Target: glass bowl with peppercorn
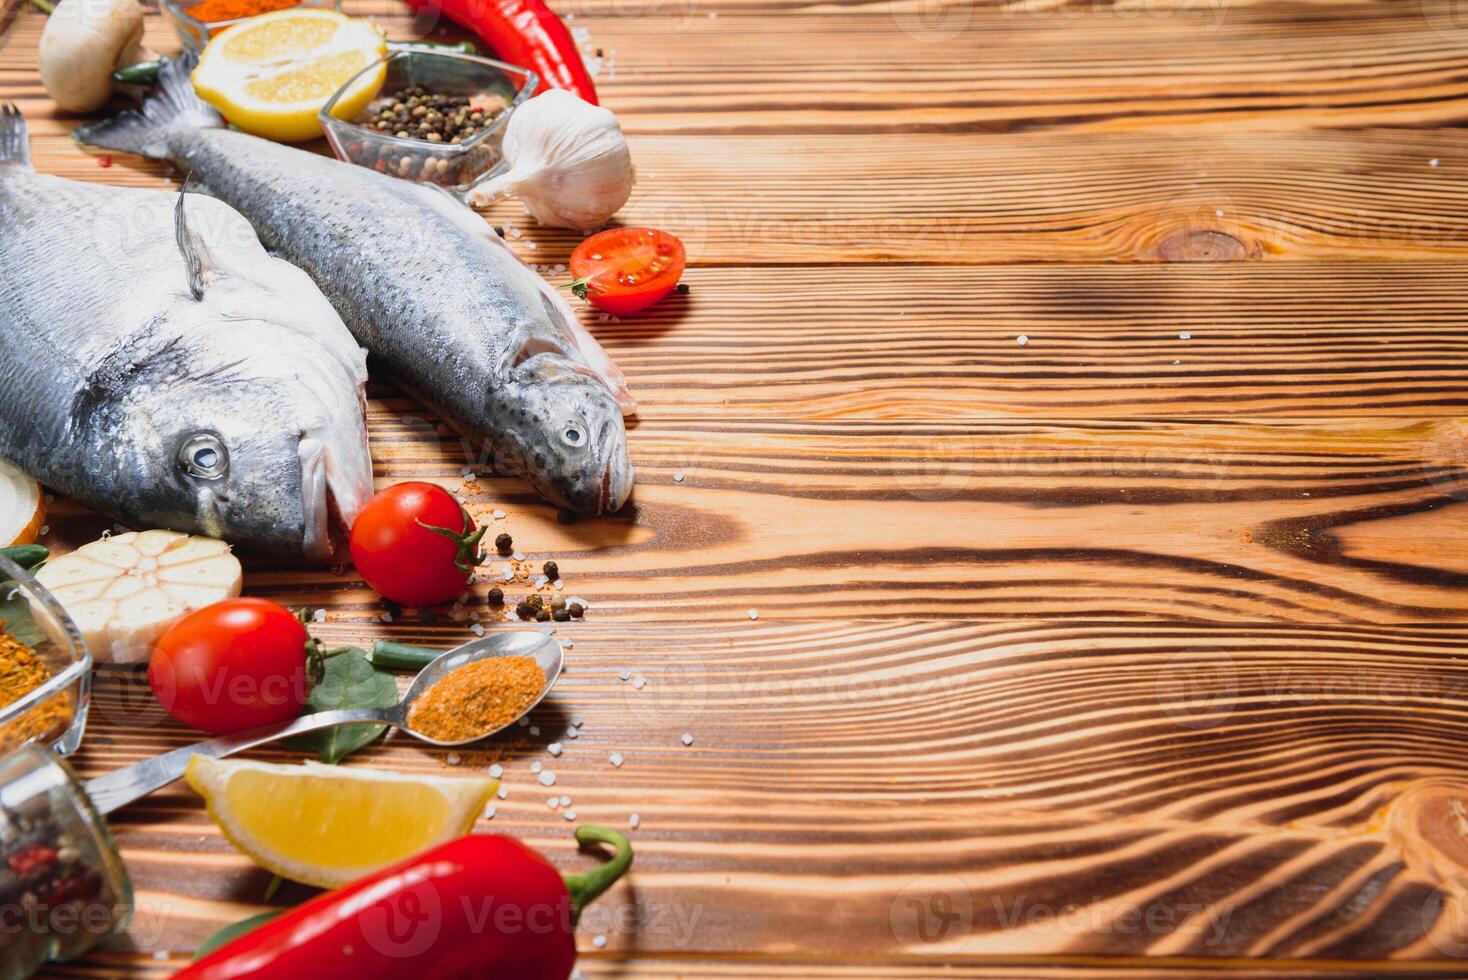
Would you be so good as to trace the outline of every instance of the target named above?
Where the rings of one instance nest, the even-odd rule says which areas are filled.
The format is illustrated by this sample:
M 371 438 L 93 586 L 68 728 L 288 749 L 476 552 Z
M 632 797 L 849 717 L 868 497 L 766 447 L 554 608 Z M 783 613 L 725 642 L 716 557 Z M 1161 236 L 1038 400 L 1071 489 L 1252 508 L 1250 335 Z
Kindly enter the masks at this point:
M 539 79 L 532 71 L 474 55 L 444 50 L 407 48 L 391 52 L 380 64 L 386 64 L 386 80 L 379 95 L 356 120 L 344 121 L 332 114 L 338 99 L 357 84 L 356 76 L 348 82 L 318 114 L 327 138 L 338 158 L 401 178 L 430 182 L 452 190 L 466 190 L 485 177 L 504 168 L 501 146 L 506 123 L 514 109 L 535 93 Z M 364 68 L 364 73 L 377 71 L 377 64 Z
M 91 658 L 76 626 L 58 602 L 30 574 L 8 558 L 0 554 L 0 753 L 34 740 L 52 747 L 63 756 L 71 753 L 80 742 L 86 719 L 90 689 Z
M 296 7 L 341 9 L 340 0 L 187 0 L 183 3 L 172 0 L 160 0 L 160 5 L 169 17 L 184 48 L 196 54 L 202 51 L 212 37 L 228 28 L 258 15 Z

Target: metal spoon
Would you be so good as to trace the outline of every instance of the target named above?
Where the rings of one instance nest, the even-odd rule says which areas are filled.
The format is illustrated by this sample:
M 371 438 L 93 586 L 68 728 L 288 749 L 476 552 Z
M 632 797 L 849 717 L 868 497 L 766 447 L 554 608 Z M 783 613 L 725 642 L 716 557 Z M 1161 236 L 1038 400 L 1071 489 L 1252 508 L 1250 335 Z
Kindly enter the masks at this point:
M 544 632 L 500 632 L 478 639 L 442 654 L 421 670 L 396 705 L 390 708 L 347 708 L 304 715 L 283 726 L 268 726 L 221 736 L 174 750 L 90 780 L 84 786 L 99 813 L 108 814 L 180 778 L 193 755 L 224 757 L 287 737 L 343 724 L 378 723 L 393 725 L 432 745 L 457 746 L 480 740 L 508 727 L 540 703 L 556 682 L 563 668 L 564 652 L 559 641 Z M 520 715 L 498 728 L 460 741 L 441 741 L 413 730 L 406 721 L 413 702 L 446 673 L 472 661 L 505 656 L 532 656 L 547 679 L 540 694 Z

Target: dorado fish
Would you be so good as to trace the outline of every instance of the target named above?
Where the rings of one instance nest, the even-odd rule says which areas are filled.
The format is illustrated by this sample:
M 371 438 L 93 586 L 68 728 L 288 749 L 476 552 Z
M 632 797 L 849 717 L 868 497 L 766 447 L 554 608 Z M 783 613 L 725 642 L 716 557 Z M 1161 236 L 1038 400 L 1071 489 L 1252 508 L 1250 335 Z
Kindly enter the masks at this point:
M 220 116 L 195 96 L 188 75 L 191 58 L 165 64 L 157 87 L 140 110 L 80 128 L 74 134 L 80 142 L 172 161 L 249 219 L 265 245 L 307 272 L 328 296 L 353 334 L 409 388 L 452 424 L 486 443 L 498 465 L 523 475 L 543 497 L 580 513 L 614 512 L 626 499 L 634 481 L 621 414 L 633 407 L 623 377 L 554 288 L 521 261 L 475 212 L 442 190 L 222 128 Z
M 13 106 L 0 110 L 0 453 L 45 484 L 133 527 L 163 527 L 219 537 L 253 551 L 321 559 L 330 552 L 330 511 L 349 523 L 373 492 L 364 419 L 366 355 L 307 275 L 265 252 L 247 222 L 227 205 L 197 194 L 100 186 L 39 174 L 30 165 L 25 122 Z

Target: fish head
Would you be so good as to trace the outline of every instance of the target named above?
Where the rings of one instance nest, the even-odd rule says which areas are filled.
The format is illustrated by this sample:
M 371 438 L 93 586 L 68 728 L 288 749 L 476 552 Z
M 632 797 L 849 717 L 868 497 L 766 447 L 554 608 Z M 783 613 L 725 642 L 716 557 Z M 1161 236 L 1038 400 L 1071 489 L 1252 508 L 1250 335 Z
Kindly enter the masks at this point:
M 492 408 L 492 417 L 496 418 L 497 451 L 501 451 L 542 496 L 577 513 L 595 515 L 617 511 L 629 497 L 635 478 L 619 401 L 603 381 L 581 365 L 553 352 L 536 354 L 516 369 L 515 382 L 503 390 L 510 403 Z
M 237 322 L 229 327 L 253 338 L 247 349 L 223 350 L 216 343 L 205 365 L 192 353 L 165 370 L 151 364 L 142 372 L 152 377 L 125 391 L 112 446 L 116 509 L 131 523 L 166 526 L 220 538 L 253 552 L 321 561 L 331 557 L 333 520 L 348 528 L 373 491 L 360 388 L 318 351 L 303 350 L 288 336 L 271 337 L 269 329 L 244 330 Z

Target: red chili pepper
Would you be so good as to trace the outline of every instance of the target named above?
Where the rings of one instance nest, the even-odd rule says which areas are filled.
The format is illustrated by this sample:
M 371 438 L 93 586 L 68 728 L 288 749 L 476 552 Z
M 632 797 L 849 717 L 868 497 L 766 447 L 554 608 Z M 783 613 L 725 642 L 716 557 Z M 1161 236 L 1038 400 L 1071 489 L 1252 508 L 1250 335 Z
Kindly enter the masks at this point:
M 494 50 L 501 60 L 537 72 L 543 86 L 569 90 L 593 105 L 598 104 L 595 88 L 577 47 L 564 23 L 542 0 L 405 0 L 412 9 L 440 12 L 450 20 L 472 31 Z
M 608 843 L 617 849 L 613 859 L 583 875 L 563 877 L 543 856 L 511 837 L 478 834 L 462 837 L 341 888 L 324 894 L 243 935 L 176 974 L 174 980 L 312 980 L 348 974 L 354 980 L 398 980 L 407 976 L 435 980 L 567 980 L 576 960 L 574 926 L 580 911 L 625 873 L 633 857 L 626 837 L 603 827 L 580 826 L 575 833 L 580 844 Z
M 58 851 L 42 844 L 35 844 L 11 855 L 7 862 L 11 870 L 16 874 L 25 877 L 39 871 L 46 871 L 56 866 L 59 856 Z

